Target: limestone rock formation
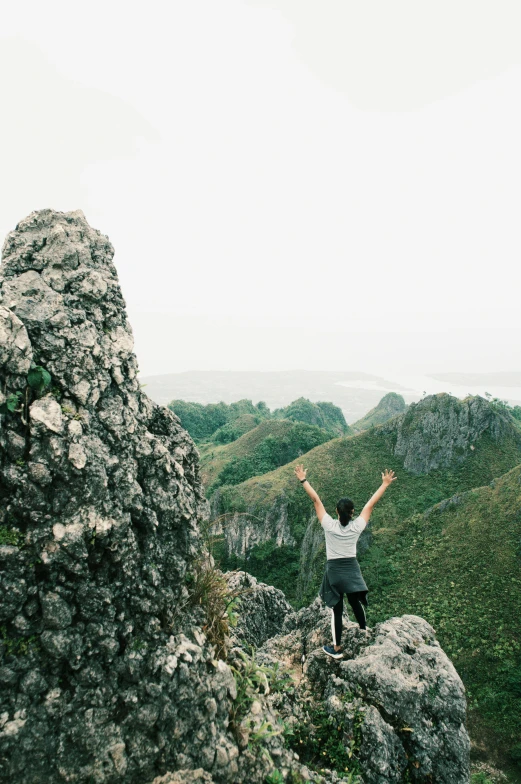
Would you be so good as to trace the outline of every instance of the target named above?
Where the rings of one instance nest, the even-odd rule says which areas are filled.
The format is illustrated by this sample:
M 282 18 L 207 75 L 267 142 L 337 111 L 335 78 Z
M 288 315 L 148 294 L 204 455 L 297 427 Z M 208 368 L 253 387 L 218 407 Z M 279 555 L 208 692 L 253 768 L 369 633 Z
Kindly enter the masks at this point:
M 380 400 L 378 404 L 365 415 L 350 426 L 354 433 L 358 433 L 373 427 L 384 423 L 396 416 L 403 413 L 407 408 L 404 398 L 400 395 L 394 392 L 389 392 Z
M 485 432 L 495 443 L 514 434 L 511 418 L 506 414 L 492 407 L 485 399 L 478 396 L 459 400 L 445 392 L 425 398 L 417 403 L 411 405 L 402 416 L 381 427 L 396 435 L 395 454 L 403 458 L 404 469 L 414 474 L 425 474 L 437 469 L 447 467 L 454 463 L 463 462 L 474 448 L 474 444 Z M 521 435 L 517 437 L 521 443 Z
M 238 622 L 233 631 L 233 642 L 238 645 L 259 647 L 268 639 L 275 636 L 281 629 L 286 619 L 294 613 L 293 608 L 286 599 L 283 592 L 271 586 L 258 582 L 256 578 L 243 571 L 236 571 L 226 575 L 228 584 L 232 592 L 236 593 L 240 601 Z
M 287 618 L 282 633 L 266 642 L 257 655 L 257 660 L 268 666 L 278 662 L 297 674 L 302 670 L 296 696 L 278 701 L 278 711 L 291 725 L 306 724 L 313 706 L 325 705 L 327 714 L 346 746 L 353 742 L 353 754 L 359 765 L 365 784 L 388 784 L 405 780 L 416 782 L 434 781 L 445 784 L 467 784 L 469 777 L 469 739 L 465 726 L 466 704 L 464 687 L 455 669 L 435 638 L 434 630 L 426 621 L 416 616 L 408 615 L 378 624 L 368 632 L 362 632 L 356 624 L 344 622 L 344 659 L 339 661 L 326 657 L 319 646 L 330 637 L 330 613 L 317 599 L 314 604 Z M 302 669 L 302 655 L 306 658 Z
M 12 782 L 54 781 L 137 781 L 197 761 L 208 769 L 233 768 L 233 745 L 227 734 L 229 702 L 235 686 L 230 669 L 216 661 L 188 611 L 179 614 L 188 597 L 184 578 L 199 547 L 198 521 L 209 513 L 199 480 L 198 453 L 174 413 L 149 401 L 139 387 L 131 331 L 112 259 L 114 251 L 107 237 L 92 229 L 81 212 L 61 213 L 43 209 L 24 220 L 5 239 L 1 272 L 0 345 L 2 396 L 12 404 L 1 417 L 0 448 L 1 541 L 0 552 L 0 655 L 0 780 Z M 216 757 L 216 748 L 231 749 L 225 760 Z M 28 384 L 31 365 L 36 367 L 36 383 Z
M 245 515 L 237 511 L 230 515 L 225 525 L 221 523 L 216 525 L 213 529 L 216 535 L 224 535 L 227 551 L 243 558 L 254 546 L 273 539 L 279 548 L 282 545 L 293 547 L 297 544 L 292 533 L 288 518 L 288 499 L 283 491 L 268 508 L 263 509 L 263 517 L 261 527 L 248 510 Z M 216 519 L 221 515 L 221 490 L 219 487 L 210 498 L 211 518 Z

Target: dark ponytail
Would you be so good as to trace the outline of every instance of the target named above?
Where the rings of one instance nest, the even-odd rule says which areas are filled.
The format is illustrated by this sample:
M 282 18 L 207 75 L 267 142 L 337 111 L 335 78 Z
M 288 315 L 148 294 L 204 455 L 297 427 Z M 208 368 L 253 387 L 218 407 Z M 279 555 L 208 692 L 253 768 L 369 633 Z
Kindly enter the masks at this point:
M 337 504 L 337 511 L 339 515 L 340 522 L 342 526 L 346 526 L 352 519 L 354 511 L 354 502 L 349 498 L 345 497 L 341 498 Z

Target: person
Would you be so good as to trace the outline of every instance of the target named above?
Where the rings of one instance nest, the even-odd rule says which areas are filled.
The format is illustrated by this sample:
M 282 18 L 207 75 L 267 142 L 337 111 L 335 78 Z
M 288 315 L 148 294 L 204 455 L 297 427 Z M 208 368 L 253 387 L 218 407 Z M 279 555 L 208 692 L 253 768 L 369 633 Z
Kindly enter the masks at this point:
M 392 470 L 385 470 L 382 474 L 382 484 L 365 505 L 359 516 L 353 519 L 355 510 L 353 501 L 346 497 L 340 499 L 336 505 L 337 519 L 335 520 L 327 513 L 318 495 L 306 478 L 307 470 L 299 463 L 295 468 L 295 474 L 314 503 L 316 514 L 325 534 L 327 562 L 319 595 L 332 611 L 331 622 L 333 645 L 324 645 L 322 651 L 336 659 L 342 658 L 341 640 L 342 630 L 343 598 L 345 594 L 360 628 L 366 630 L 366 619 L 365 610 L 368 590 L 362 575 L 356 556 L 356 547 L 358 539 L 369 522 L 373 508 L 388 488 L 397 478 Z

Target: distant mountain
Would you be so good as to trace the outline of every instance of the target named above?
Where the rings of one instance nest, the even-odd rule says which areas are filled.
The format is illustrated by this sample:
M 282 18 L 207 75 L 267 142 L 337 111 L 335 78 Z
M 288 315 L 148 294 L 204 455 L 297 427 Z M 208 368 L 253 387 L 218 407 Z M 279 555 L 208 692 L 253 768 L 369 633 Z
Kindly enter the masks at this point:
M 255 406 L 251 400 L 244 399 L 227 404 L 223 402 L 215 404 L 211 403 L 206 405 L 199 403 L 177 399 L 170 402 L 168 406 L 180 419 L 182 427 L 187 430 L 196 443 L 202 442 L 214 439 L 219 443 L 228 443 L 254 427 L 264 419 L 271 418 L 271 413 L 265 403 L 260 402 Z
M 265 418 L 259 414 L 247 413 L 243 413 L 236 418 L 229 421 L 224 425 L 218 428 L 211 436 L 211 442 L 217 444 L 228 444 L 234 442 L 243 435 L 256 427 Z
M 302 396 L 313 402 L 328 401 L 341 408 L 347 422 L 355 421 L 361 417 L 381 399 L 383 389 L 405 393 L 403 387 L 377 376 L 357 371 L 314 371 L 296 370 L 292 371 L 192 371 L 139 378 L 147 393 L 157 404 L 166 405 L 175 398 L 203 404 L 224 402 L 231 403 L 243 397 L 256 402 L 265 401 L 270 410 L 282 408 Z M 409 395 L 408 400 L 417 399 Z
M 361 432 L 377 425 L 382 424 L 395 416 L 404 412 L 407 407 L 404 398 L 400 395 L 391 391 L 381 399 L 378 404 L 359 420 L 351 425 L 351 430 L 355 433 Z
M 351 433 L 340 408 L 331 403 L 325 402 L 314 403 L 302 397 L 285 408 L 275 410 L 272 414 L 263 400 L 255 405 L 249 400 L 245 399 L 229 404 L 224 403 L 201 405 L 203 404 L 181 400 L 173 400 L 168 406 L 179 418 L 183 426 L 197 443 L 209 441 L 219 444 L 231 443 L 259 424 L 263 419 L 285 419 L 317 427 L 327 432 L 330 437 Z
M 331 403 L 321 401 L 314 403 L 304 397 L 300 397 L 285 408 L 277 409 L 271 415 L 277 419 L 288 419 L 297 422 L 302 422 L 319 427 L 337 436 L 352 434 L 352 431 L 347 424 L 341 409 Z
M 259 422 L 261 413 L 251 413 L 259 410 L 248 400 L 227 407 L 225 403 L 204 405 L 175 400 L 170 406 L 180 417 L 183 425 L 192 433 L 210 432 L 220 417 L 228 416 L 230 421 L 217 429 L 202 443 L 199 437 L 199 449 L 201 457 L 202 479 L 208 496 L 221 484 L 238 484 L 253 476 L 259 476 L 287 463 L 336 436 L 351 432 L 340 409 L 332 404 L 324 402 L 314 403 L 301 397 L 285 408 L 276 410 L 271 416 L 262 403 L 257 404 L 262 409 L 264 421 Z M 205 413 L 209 421 L 205 424 Z M 249 409 L 250 413 L 241 413 Z

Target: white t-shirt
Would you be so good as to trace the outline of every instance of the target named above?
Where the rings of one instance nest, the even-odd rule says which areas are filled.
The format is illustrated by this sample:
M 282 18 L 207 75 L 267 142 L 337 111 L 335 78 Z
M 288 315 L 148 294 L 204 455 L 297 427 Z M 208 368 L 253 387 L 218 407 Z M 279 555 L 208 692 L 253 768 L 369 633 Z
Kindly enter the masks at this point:
M 327 512 L 320 521 L 325 533 L 327 560 L 351 557 L 356 557 L 356 545 L 359 537 L 368 523 L 360 516 L 349 522 L 347 525 L 343 526 L 338 519 L 333 519 Z

